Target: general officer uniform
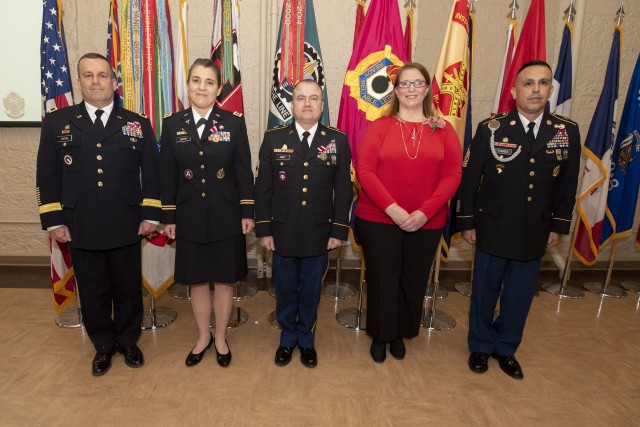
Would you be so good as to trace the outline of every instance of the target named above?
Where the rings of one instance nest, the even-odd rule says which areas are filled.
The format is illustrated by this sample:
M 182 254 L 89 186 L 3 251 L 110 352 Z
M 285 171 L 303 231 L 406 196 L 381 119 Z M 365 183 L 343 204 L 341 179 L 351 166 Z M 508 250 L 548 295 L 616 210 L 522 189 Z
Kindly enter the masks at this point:
M 205 125 L 200 136 L 192 108 L 167 116 L 163 122 L 161 150 L 162 179 L 162 223 L 176 225 L 177 244 L 176 248 L 175 281 L 189 285 L 210 282 L 233 283 L 245 276 L 247 272 L 246 243 L 241 224 L 241 218 L 254 218 L 254 179 L 251 167 L 251 157 L 245 121 L 241 113 L 233 113 L 214 107 L 209 113 L 207 118 L 200 118 Z
M 273 272 L 276 283 L 277 319 L 282 329 L 280 341 L 280 347 L 315 348 L 312 330 L 317 318 L 322 278 L 328 266 L 328 241 L 330 237 L 346 241 L 348 234 L 352 187 L 350 175 L 351 153 L 346 134 L 336 129 L 319 124 L 312 135 L 303 135 L 303 129 L 294 125 L 280 126 L 266 132 L 260 149 L 258 171 L 256 182 L 256 236 L 261 237 L 273 236 L 275 248 L 273 259 Z M 302 138 L 312 141 L 310 145 Z
M 533 135 L 525 132 L 526 119 L 514 110 L 480 123 L 463 163 L 463 176 L 456 207 L 458 230 L 476 230 L 476 244 L 469 324 L 468 344 L 470 351 L 501 356 L 513 356 L 521 341 L 526 319 L 537 284 L 541 258 L 544 254 L 550 233 L 568 234 L 574 208 L 581 149 L 579 130 L 576 123 L 564 117 L 544 112 L 533 124 Z M 500 314 L 494 321 L 493 316 L 498 298 L 500 298 Z
M 141 291 L 141 254 L 139 228 L 141 220 L 158 221 L 160 217 L 160 204 L 158 179 L 158 154 L 155 136 L 149 120 L 142 116 L 111 104 L 97 113 L 95 107 L 82 103 L 49 113 L 44 117 L 37 160 L 36 184 L 40 218 L 43 229 L 64 225 L 69 228 L 71 239 L 68 243 L 78 284 L 84 325 L 98 353 L 111 353 L 116 345 L 125 349 L 134 346 L 140 334 L 143 309 Z M 104 125 L 104 115 L 109 115 Z

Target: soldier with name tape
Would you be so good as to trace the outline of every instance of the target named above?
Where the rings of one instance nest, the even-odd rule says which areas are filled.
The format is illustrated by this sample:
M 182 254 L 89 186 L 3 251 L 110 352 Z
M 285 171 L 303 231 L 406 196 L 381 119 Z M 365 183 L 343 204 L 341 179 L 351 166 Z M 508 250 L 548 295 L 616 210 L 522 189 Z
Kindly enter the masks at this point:
M 519 71 L 511 92 L 516 104 L 516 109 L 480 122 L 463 162 L 463 176 L 456 207 L 458 228 L 462 231 L 462 236 L 469 244 L 476 245 L 469 322 L 468 346 L 471 353 L 468 362 L 471 371 L 482 373 L 488 369 L 489 356 L 496 358 L 502 370 L 512 378 L 523 379 L 523 371 L 514 355 L 521 341 L 526 320 L 537 285 L 541 259 L 547 248 L 557 245 L 561 234 L 569 233 L 575 201 L 581 151 L 580 134 L 577 124 L 565 117 L 548 113 L 545 108 L 553 89 L 551 67 L 544 61 L 537 60 L 524 64 Z M 499 298 L 501 312 L 494 320 L 494 311 Z
M 321 289 L 321 283 L 328 264 L 328 252 L 342 244 L 348 237 L 352 187 L 350 171 L 351 153 L 346 134 L 319 122 L 324 106 L 321 86 L 315 80 L 302 80 L 294 87 L 292 105 L 294 123 L 267 130 L 260 148 L 258 174 L 256 181 L 256 234 L 262 246 L 273 251 L 273 274 L 276 285 L 276 309 L 277 319 L 282 329 L 279 346 L 275 355 L 275 365 L 283 366 L 289 363 L 296 346 L 300 348 L 300 359 L 304 366 L 312 368 L 317 365 L 317 355 L 314 342 L 314 334 Z
M 43 122 L 37 159 L 36 185 L 41 223 L 52 239 L 68 244 L 78 285 L 84 326 L 97 351 L 91 365 L 93 376 L 103 375 L 110 369 L 112 356 L 116 350 L 124 354 L 126 365 L 136 368 L 144 365 L 144 355 L 136 344 L 141 332 L 143 309 L 141 289 L 141 237 L 155 231 L 159 223 L 161 208 L 158 179 L 158 153 L 155 135 L 148 118 L 114 105 L 114 93 L 117 83 L 109 62 L 96 52 L 82 55 L 78 63 L 78 85 L 83 97 L 83 103 L 46 114 Z

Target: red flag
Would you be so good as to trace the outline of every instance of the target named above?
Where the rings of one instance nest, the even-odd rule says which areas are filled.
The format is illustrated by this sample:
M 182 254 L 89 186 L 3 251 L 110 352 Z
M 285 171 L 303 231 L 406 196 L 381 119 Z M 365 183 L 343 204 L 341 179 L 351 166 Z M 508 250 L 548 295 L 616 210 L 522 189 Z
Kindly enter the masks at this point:
M 516 42 L 517 24 L 517 19 L 510 19 L 509 22 L 507 41 L 504 55 L 502 68 L 496 89 L 496 92 L 494 102 L 491 113 L 493 115 L 497 114 L 504 89 L 504 85 L 506 78 L 509 74 L 511 67 Z
M 533 60 L 546 60 L 545 14 L 545 9 L 544 0 L 533 0 L 529 8 L 509 71 L 504 80 L 499 104 L 496 112 L 510 111 L 515 108 L 515 101 L 512 97 L 510 91 L 515 83 L 515 77 L 521 66 Z
M 357 0 L 357 5 L 355 25 L 354 32 L 353 47 L 355 48 L 356 43 L 364 20 L 365 14 L 365 0 Z
M 411 62 L 413 57 L 412 50 L 413 25 L 414 17 L 414 11 L 411 6 L 407 11 L 405 26 L 404 37 L 404 41 L 406 50 L 406 54 L 407 62 Z
M 406 53 L 398 4 L 396 0 L 372 0 L 361 28 L 362 37 L 358 37 L 348 67 L 342 92 L 337 127 L 348 134 L 351 147 L 354 167 L 357 161 L 357 149 L 360 141 L 370 122 L 380 117 L 386 110 L 390 102 L 394 86 L 390 78 L 393 69 L 402 65 L 406 60 Z

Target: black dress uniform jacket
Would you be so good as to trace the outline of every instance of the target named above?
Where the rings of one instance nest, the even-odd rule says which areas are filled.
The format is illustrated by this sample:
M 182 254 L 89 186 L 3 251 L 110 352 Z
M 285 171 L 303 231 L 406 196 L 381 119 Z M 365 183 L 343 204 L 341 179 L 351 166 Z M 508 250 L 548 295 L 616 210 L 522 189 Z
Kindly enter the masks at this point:
M 215 106 L 210 114 L 201 137 L 199 137 L 191 108 L 184 110 L 164 119 L 161 141 L 162 191 L 162 223 L 167 224 L 176 224 L 176 232 L 181 239 L 199 243 L 218 241 L 242 234 L 241 218 L 254 218 L 254 180 L 251 165 L 251 156 L 245 121 L 241 114 L 228 112 Z
M 158 150 L 153 130 L 148 119 L 130 111 L 114 106 L 104 130 L 99 134 L 83 103 L 46 114 L 44 119 L 37 161 L 37 172 L 36 181 L 39 212 L 43 229 L 58 225 L 65 225 L 69 228 L 72 240 L 68 243 L 71 247 L 86 250 L 106 250 L 133 244 L 140 241 L 138 230 L 141 220 L 160 220 L 160 203 L 158 179 Z
M 258 171 L 256 182 L 256 235 L 260 237 L 273 236 L 276 252 L 284 257 L 303 257 L 318 256 L 327 252 L 328 237 L 344 240 L 348 238 L 350 208 L 352 199 L 351 166 L 351 153 L 346 134 L 336 129 L 319 124 L 310 147 L 304 147 L 300 140 L 294 124 L 267 130 L 260 148 Z
M 568 235 L 572 219 L 580 161 L 581 146 L 579 130 L 576 123 L 559 115 L 544 113 L 534 145 L 531 148 L 517 110 L 480 122 L 463 164 L 463 176 L 456 207 L 458 230 L 476 229 L 477 248 L 491 255 L 515 260 L 526 261 L 540 258 L 544 255 L 550 231 Z

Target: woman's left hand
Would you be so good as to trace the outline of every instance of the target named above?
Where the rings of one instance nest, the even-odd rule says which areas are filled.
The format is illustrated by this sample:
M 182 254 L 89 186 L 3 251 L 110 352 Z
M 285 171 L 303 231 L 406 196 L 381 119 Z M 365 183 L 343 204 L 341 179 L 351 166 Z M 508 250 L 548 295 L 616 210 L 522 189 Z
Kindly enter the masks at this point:
M 252 231 L 253 231 L 255 225 L 253 219 L 243 218 L 241 221 L 243 234 L 247 234 Z
M 424 213 L 418 210 L 412 212 L 409 216 L 400 226 L 401 229 L 407 232 L 413 232 L 419 230 L 428 220 Z

